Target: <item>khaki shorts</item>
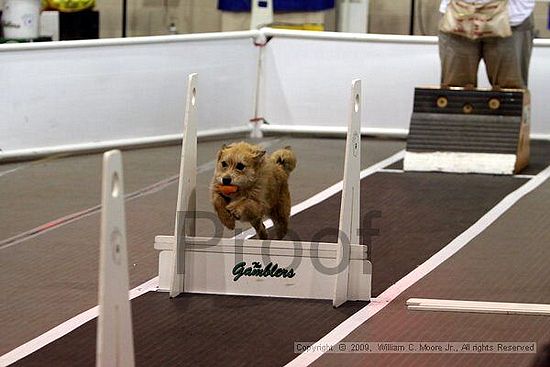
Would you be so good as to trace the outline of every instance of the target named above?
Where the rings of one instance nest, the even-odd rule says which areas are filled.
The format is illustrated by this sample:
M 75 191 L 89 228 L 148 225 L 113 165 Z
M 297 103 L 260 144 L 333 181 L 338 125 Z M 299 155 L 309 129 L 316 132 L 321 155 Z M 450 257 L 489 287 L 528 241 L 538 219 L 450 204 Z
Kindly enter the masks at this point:
M 528 80 L 528 71 L 534 36 L 534 31 L 532 15 L 521 24 L 512 28 L 512 35 L 506 38 L 492 37 L 476 40 L 471 40 L 460 36 L 439 32 L 439 50 L 441 62 L 441 86 L 477 87 L 477 76 L 480 59 L 484 60 L 489 81 L 494 88 L 527 88 Z

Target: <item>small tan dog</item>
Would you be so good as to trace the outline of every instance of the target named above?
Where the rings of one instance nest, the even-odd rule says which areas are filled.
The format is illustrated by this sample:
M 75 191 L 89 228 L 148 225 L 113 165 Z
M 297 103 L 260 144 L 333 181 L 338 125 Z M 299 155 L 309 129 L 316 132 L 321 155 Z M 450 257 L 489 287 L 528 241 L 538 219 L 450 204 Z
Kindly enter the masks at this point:
M 288 181 L 289 174 L 296 167 L 296 158 L 294 152 L 288 147 L 276 151 L 267 157 L 266 152 L 260 146 L 242 142 L 222 146 L 217 156 L 217 163 L 211 186 L 211 201 L 222 223 L 229 229 L 234 229 L 236 220 L 251 223 L 260 239 L 267 239 L 267 232 L 263 223 L 265 217 L 271 218 L 274 223 L 278 240 L 282 238 L 287 234 L 291 203 Z

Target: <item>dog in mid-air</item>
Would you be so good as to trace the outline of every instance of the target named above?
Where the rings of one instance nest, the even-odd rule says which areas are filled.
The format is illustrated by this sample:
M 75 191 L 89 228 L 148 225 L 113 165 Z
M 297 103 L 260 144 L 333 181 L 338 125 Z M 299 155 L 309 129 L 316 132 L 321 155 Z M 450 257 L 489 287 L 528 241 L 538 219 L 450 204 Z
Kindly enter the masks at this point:
M 274 222 L 277 239 L 282 239 L 287 233 L 290 214 L 291 201 L 288 183 L 289 174 L 296 166 L 296 157 L 290 146 L 276 151 L 270 155 L 266 155 L 266 151 L 259 146 L 243 142 L 222 146 L 217 155 L 217 162 L 211 186 L 211 201 L 221 222 L 229 229 L 235 229 L 235 221 L 249 222 L 255 228 L 257 235 L 260 239 L 267 239 L 267 232 L 262 220 L 270 217 Z

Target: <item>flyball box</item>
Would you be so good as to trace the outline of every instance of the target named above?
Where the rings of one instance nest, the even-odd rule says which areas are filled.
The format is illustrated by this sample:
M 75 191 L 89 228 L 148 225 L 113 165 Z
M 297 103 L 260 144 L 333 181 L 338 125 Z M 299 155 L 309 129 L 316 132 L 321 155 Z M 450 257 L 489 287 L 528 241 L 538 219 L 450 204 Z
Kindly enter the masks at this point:
M 434 171 L 460 173 L 508 174 L 518 173 L 527 166 L 529 161 L 530 97 L 528 90 L 513 89 L 491 90 L 455 88 L 424 87 L 415 89 L 414 104 L 407 143 L 404 165 L 405 171 Z

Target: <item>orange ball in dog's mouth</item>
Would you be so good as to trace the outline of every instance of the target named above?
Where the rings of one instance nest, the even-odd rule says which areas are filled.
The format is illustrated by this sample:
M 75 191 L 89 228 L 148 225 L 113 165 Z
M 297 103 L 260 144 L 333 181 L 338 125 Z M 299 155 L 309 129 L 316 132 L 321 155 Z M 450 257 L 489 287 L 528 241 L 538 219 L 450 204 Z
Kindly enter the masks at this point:
M 217 187 L 219 192 L 223 193 L 221 194 L 227 195 L 232 194 L 238 191 L 238 186 L 232 185 L 218 185 Z

